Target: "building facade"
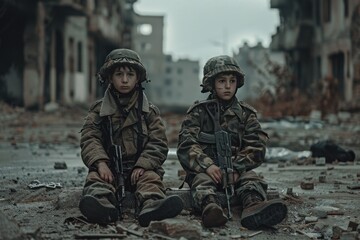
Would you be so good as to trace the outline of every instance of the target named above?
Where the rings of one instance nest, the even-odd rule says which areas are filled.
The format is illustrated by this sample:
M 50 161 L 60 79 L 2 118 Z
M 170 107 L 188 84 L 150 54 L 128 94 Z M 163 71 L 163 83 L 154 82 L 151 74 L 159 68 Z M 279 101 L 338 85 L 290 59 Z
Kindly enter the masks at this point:
M 271 94 L 275 94 L 276 77 L 274 75 L 270 74 L 268 69 L 270 62 L 283 66 L 285 63 L 285 58 L 283 53 L 279 52 L 273 52 L 268 48 L 263 47 L 262 43 L 260 42 L 254 46 L 249 46 L 246 42 L 239 48 L 238 52 L 233 52 L 233 57 L 236 59 L 245 75 L 245 81 L 243 86 L 238 90 L 237 95 L 238 99 L 243 100 L 254 100 L 258 98 L 263 94 L 267 92 Z
M 172 109 L 186 109 L 195 101 L 203 98 L 205 96 L 202 96 L 199 78 L 199 61 L 184 59 L 173 60 L 171 56 L 167 54 L 165 64 L 165 72 L 162 85 L 163 85 L 161 97 L 163 102 L 164 107 Z
M 165 111 L 176 111 L 179 109 L 187 109 L 193 102 L 201 97 L 200 92 L 199 67 L 199 62 L 186 59 L 173 60 L 172 55 L 165 55 L 163 50 L 164 34 L 164 16 L 146 16 L 137 14 L 135 17 L 135 25 L 133 29 L 134 48 L 139 54 L 147 70 L 150 82 L 143 85 L 148 96 L 151 101 Z
M 135 51 L 138 52 L 147 71 L 150 82 L 143 84 L 145 91 L 152 102 L 156 104 L 160 102 L 159 96 L 161 95 L 162 83 L 161 79 L 163 78 L 164 70 L 164 61 L 165 57 L 163 52 L 164 20 L 164 16 L 148 16 L 136 14 L 134 19 L 135 23 L 133 30 L 134 41 L 133 43 Z
M 337 86 L 340 102 L 350 104 L 359 100 L 360 96 L 360 53 L 359 49 L 360 19 L 360 0 L 340 0 L 336 1 L 330 0 L 296 0 L 292 1 L 282 0 L 270 0 L 271 8 L 279 9 L 280 24 L 272 38 L 270 46 L 272 50 L 283 51 L 286 53 L 286 60 L 287 64 L 292 70 L 295 77 L 295 86 L 304 92 L 313 93 L 317 94 L 319 89 L 318 87 L 324 79 L 333 79 Z
M 66 0 L 44 1 L 35 0 L 27 1 L 16 0 L 12 1 L 6 0 L 0 0 L 0 7 L 3 13 L 0 17 L 0 68 L 1 99 L 12 104 L 32 108 L 43 109 L 46 103 L 72 104 L 79 103 L 87 104 L 103 94 L 104 89 L 100 88 L 96 82 L 96 72 L 103 63 L 107 54 L 114 48 L 124 47 L 131 48 L 132 44 L 133 0 L 102 1 L 92 0 L 87 1 L 75 0 Z

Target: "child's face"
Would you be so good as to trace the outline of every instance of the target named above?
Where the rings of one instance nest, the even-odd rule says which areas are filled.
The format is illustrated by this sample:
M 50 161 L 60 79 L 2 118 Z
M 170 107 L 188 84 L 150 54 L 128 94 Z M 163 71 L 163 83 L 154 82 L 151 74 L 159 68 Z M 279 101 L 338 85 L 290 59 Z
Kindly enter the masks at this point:
M 230 100 L 235 94 L 237 87 L 237 79 L 235 74 L 231 73 L 226 73 L 222 74 L 219 74 L 215 79 L 215 91 L 217 96 L 222 100 Z
M 131 92 L 134 88 L 138 82 L 138 76 L 136 71 L 132 68 L 131 68 L 124 66 L 119 66 L 121 67 L 116 68 L 114 72 L 111 77 L 111 82 L 118 92 L 125 94 Z

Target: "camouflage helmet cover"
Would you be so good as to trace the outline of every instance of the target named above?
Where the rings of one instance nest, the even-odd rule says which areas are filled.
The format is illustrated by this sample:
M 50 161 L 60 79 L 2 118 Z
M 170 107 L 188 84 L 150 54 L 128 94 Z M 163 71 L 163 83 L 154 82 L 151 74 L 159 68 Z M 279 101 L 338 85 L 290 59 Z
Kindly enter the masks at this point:
M 219 74 L 219 73 L 228 72 L 233 72 L 236 74 L 237 78 L 237 87 L 239 88 L 244 85 L 244 75 L 235 59 L 229 56 L 225 55 L 220 55 L 222 56 L 218 56 L 210 58 L 206 63 L 203 69 L 203 77 L 201 87 L 202 85 L 202 90 L 201 92 L 205 93 L 210 91 L 213 90 L 213 82 L 215 78 L 215 76 Z
M 138 73 L 140 77 L 140 79 L 139 77 L 140 82 L 147 81 L 147 77 L 146 70 L 140 59 L 139 55 L 134 51 L 129 49 L 115 49 L 108 54 L 105 60 L 105 62 L 98 73 L 98 76 L 100 83 L 104 83 L 105 81 L 109 79 L 110 75 L 114 69 L 118 66 L 123 65 L 121 64 L 129 65 L 135 69 Z

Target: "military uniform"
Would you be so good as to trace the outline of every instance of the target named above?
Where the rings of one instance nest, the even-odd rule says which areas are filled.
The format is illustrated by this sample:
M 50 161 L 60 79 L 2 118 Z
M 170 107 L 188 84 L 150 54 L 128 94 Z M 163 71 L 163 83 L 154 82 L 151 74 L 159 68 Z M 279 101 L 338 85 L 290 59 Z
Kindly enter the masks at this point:
M 259 166 L 263 161 L 266 149 L 267 134 L 261 128 L 256 116 L 255 110 L 251 107 L 239 101 L 235 98 L 229 108 L 223 111 L 221 115 L 221 125 L 222 129 L 228 132 L 231 137 L 233 165 L 235 170 L 241 175 L 241 179 L 235 185 L 237 195 L 241 195 L 245 190 L 250 189 L 257 191 L 265 200 L 266 194 L 267 184 L 262 180 L 251 170 Z M 196 104 L 190 108 L 184 121 L 179 136 L 178 157 L 182 165 L 187 172 L 187 182 L 192 188 L 192 193 L 195 200 L 195 205 L 199 210 L 202 202 L 206 196 L 210 194 L 215 195 L 219 187 L 212 182 L 211 178 L 206 175 L 206 170 L 210 165 L 215 164 L 216 154 L 216 149 L 215 142 L 211 143 L 205 139 L 201 139 L 201 133 L 214 134 L 214 124 L 211 119 L 205 108 L 207 101 Z
M 139 218 L 140 225 L 147 226 L 151 220 L 159 220 L 177 215 L 183 207 L 181 199 L 177 197 L 167 198 L 165 194 L 165 187 L 162 181 L 164 173 L 162 165 L 166 159 L 168 151 L 167 140 L 165 133 L 165 126 L 157 107 L 150 103 L 142 91 L 134 91 L 128 98 L 124 98 L 110 83 L 103 98 L 91 106 L 81 131 L 81 154 L 83 162 L 90 169 L 83 190 L 83 196 L 80 202 L 80 210 L 91 222 L 106 223 L 118 220 L 118 210 L 114 207 L 119 205 L 116 198 L 116 186 L 102 179 L 96 169 L 99 162 L 105 162 L 116 177 L 114 162 L 110 158 L 109 148 L 113 144 L 121 146 L 122 163 L 124 171 L 125 187 L 126 191 L 134 192 L 138 204 L 141 210 Z M 106 60 L 101 72 L 103 73 L 102 80 L 112 73 L 108 69 L 123 62 L 129 63 L 136 68 L 141 62 L 132 55 L 126 55 L 130 50 L 115 50 L 115 56 Z M 130 177 L 133 168 L 141 168 L 145 170 L 135 185 L 131 185 Z M 146 76 L 140 65 L 140 79 L 144 80 Z M 165 209 L 174 204 L 173 211 Z
M 188 109 L 187 115 L 181 126 L 177 154 L 180 162 L 187 174 L 185 181 L 189 184 L 194 202 L 194 209 L 202 211 L 203 224 L 207 227 L 222 226 L 227 220 L 220 207 L 216 192 L 224 190 L 222 184 L 216 184 L 206 171 L 213 164 L 218 166 L 215 139 L 215 123 L 213 117 L 216 111 L 220 112 L 218 122 L 222 130 L 226 131 L 230 137 L 231 147 L 231 157 L 234 171 L 240 175 L 239 179 L 234 183 L 235 197 L 241 199 L 245 210 L 259 202 L 266 203 L 261 210 L 256 210 L 245 217 L 243 212 L 242 224 L 246 227 L 255 229 L 264 224 L 273 225 L 282 220 L 287 211 L 285 205 L 279 202 L 269 204 L 266 200 L 267 183 L 263 180 L 252 170 L 263 163 L 266 150 L 267 135 L 262 129 L 256 115 L 256 110 L 244 102 L 238 101 L 234 95 L 229 101 L 224 101 L 218 98 L 214 89 L 214 79 L 219 73 L 229 72 L 236 76 L 238 89 L 244 84 L 244 75 L 234 59 L 227 56 L 219 56 L 210 59 L 204 66 L 203 92 L 211 92 L 207 100 L 196 103 Z M 275 210 L 279 210 L 278 218 L 265 222 L 259 222 L 255 219 L 273 213 L 277 214 Z M 213 102 L 217 103 L 217 110 L 213 106 Z

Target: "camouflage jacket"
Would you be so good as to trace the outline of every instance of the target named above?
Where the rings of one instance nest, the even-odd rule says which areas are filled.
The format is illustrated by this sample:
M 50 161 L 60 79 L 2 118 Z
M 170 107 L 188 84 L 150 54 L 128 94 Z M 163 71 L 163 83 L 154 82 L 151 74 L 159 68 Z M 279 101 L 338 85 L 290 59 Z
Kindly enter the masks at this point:
M 263 162 L 266 150 L 266 143 L 268 138 L 267 134 L 263 131 L 257 118 L 255 109 L 245 103 L 236 99 L 229 108 L 220 114 L 220 124 L 222 129 L 229 133 L 231 137 L 233 168 L 240 173 L 250 170 L 259 166 Z M 202 102 L 198 102 L 189 108 L 187 115 L 182 125 L 179 135 L 179 140 L 177 154 L 181 164 L 188 174 L 194 174 L 203 172 L 215 162 L 216 151 L 216 147 L 215 143 L 210 143 L 202 140 L 199 136 L 201 132 L 214 135 L 214 124 L 212 119 L 205 108 L 207 100 Z
M 142 116 L 141 122 L 142 126 L 142 135 L 144 139 L 139 157 L 136 160 L 138 146 L 137 142 L 139 135 L 138 119 L 136 111 L 138 106 L 137 101 L 137 96 L 131 99 L 126 109 L 123 110 L 128 114 L 121 114 L 113 98 L 108 89 L 107 89 L 103 98 L 95 103 L 91 106 L 81 131 L 81 138 L 80 142 L 82 159 L 85 165 L 90 168 L 98 160 L 104 161 L 110 164 L 110 159 L 107 150 L 110 144 L 109 125 L 109 117 L 111 118 L 112 124 L 114 144 L 121 146 L 122 154 L 124 161 L 130 163 L 131 167 L 140 167 L 146 170 L 154 170 L 162 176 L 164 172 L 161 166 L 166 159 L 168 151 L 167 139 L 165 133 L 165 126 L 159 112 L 158 108 L 149 102 L 144 93 L 143 97 Z

